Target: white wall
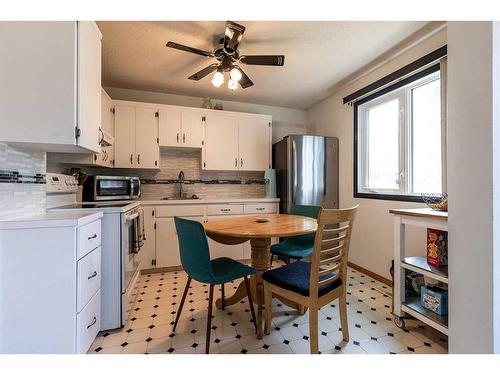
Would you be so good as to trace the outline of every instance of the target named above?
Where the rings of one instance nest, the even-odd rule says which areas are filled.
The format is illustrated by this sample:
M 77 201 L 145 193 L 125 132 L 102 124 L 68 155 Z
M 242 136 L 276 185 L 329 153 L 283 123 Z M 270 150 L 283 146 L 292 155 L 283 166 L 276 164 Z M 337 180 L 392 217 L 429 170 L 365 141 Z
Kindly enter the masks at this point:
M 263 105 L 212 99 L 212 104 L 219 102 L 223 104 L 224 110 L 240 112 L 254 113 L 271 115 L 273 118 L 273 143 L 282 139 L 284 135 L 293 134 L 305 134 L 308 123 L 308 118 L 307 111 L 298 109 Z M 155 92 L 107 87 L 105 89 L 112 99 L 149 102 L 154 103 L 196 107 L 201 107 L 204 98 Z
M 340 145 L 340 207 L 348 207 L 356 204 L 360 205 L 355 224 L 349 257 L 350 261 L 382 276 L 390 278 L 389 269 L 393 255 L 393 232 L 392 217 L 387 211 L 392 208 L 404 208 L 419 207 L 423 204 L 367 199 L 361 199 L 353 198 L 353 108 L 342 104 L 342 98 L 432 51 L 446 44 L 446 29 L 428 38 L 418 45 L 398 56 L 381 67 L 333 95 L 309 110 L 310 133 L 321 135 L 338 137 Z M 409 254 L 425 254 L 425 231 L 416 229 L 410 229 L 407 236 Z
M 500 24 L 489 22 L 451 22 L 448 27 L 448 181 L 449 203 L 449 271 L 450 289 L 449 326 L 450 330 L 449 349 L 451 353 L 500 353 L 500 246 L 499 242 L 500 230 L 500 175 L 500 117 Z

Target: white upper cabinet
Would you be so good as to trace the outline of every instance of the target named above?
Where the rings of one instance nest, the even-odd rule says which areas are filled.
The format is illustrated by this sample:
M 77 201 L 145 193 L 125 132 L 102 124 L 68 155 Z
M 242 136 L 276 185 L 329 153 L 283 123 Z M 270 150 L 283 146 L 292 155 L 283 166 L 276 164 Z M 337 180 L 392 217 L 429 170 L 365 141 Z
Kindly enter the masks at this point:
M 201 148 L 203 139 L 203 114 L 197 110 L 193 110 L 168 107 L 170 108 L 163 108 L 159 110 L 159 146 L 178 147 Z
M 238 117 L 222 114 L 210 113 L 206 115 L 205 128 L 205 143 L 204 152 L 203 169 L 210 170 L 238 170 L 239 163 L 238 146 Z
M 1 89 L 4 94 L 0 102 L 0 142 L 28 144 L 32 147 L 55 152 L 81 152 L 86 150 L 99 153 L 99 128 L 101 120 L 101 34 L 95 22 L 0 22 L 0 75 Z
M 133 103 L 125 102 L 116 102 L 115 107 L 115 130 L 114 155 L 116 168 L 134 168 L 155 169 L 159 169 L 158 123 L 156 115 L 157 111 L 154 107 L 137 105 Z
M 239 169 L 245 171 L 261 171 L 270 168 L 271 136 L 270 119 L 249 117 L 247 118 L 239 118 L 239 132 L 238 136 L 239 154 Z
M 205 130 L 205 137 L 203 169 L 210 170 L 231 170 L 254 171 L 263 171 L 270 167 L 271 139 L 271 116 L 249 115 L 245 116 L 232 113 L 226 114 L 215 114 L 211 113 L 206 115 Z

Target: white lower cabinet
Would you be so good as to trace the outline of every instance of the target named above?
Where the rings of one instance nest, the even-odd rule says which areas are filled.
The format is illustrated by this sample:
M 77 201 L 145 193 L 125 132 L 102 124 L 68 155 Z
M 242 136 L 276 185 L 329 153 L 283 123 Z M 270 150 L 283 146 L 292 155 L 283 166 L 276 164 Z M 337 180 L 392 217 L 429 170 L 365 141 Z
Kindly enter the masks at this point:
M 142 270 L 169 267 L 181 267 L 178 239 L 174 221 L 174 217 L 180 217 L 201 222 L 213 221 L 241 217 L 263 213 L 278 213 L 278 203 L 273 202 L 251 203 L 235 203 L 191 204 L 174 205 L 169 204 L 154 206 L 144 205 L 146 241 L 140 252 Z M 225 245 L 209 239 L 210 258 L 227 257 L 239 260 L 248 260 L 251 256 L 250 241 L 236 245 Z
M 82 214 L 75 219 L 66 214 L 49 214 L 47 219 L 39 219 L 33 220 L 22 218 L 12 222 L 0 222 L 0 276 L 0 353 L 11 354 L 82 354 L 87 352 L 100 329 L 101 315 L 101 241 L 100 233 L 102 213 Z

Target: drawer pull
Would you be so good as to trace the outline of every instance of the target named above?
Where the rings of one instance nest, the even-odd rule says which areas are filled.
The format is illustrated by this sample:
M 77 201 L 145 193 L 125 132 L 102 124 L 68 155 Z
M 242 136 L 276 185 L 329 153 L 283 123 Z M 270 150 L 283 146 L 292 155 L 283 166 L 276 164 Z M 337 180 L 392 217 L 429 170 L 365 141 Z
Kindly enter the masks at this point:
M 92 321 L 91 324 L 89 324 L 86 328 L 88 329 L 94 325 L 96 324 L 97 320 L 95 316 L 94 316 Z
M 88 281 L 89 280 L 97 276 L 97 271 L 94 271 L 92 275 L 88 277 Z
M 232 210 L 228 208 L 226 209 L 222 209 L 219 211 L 224 212 L 229 212 Z
M 97 234 L 93 234 L 92 236 L 88 237 L 88 240 L 91 240 L 97 238 Z
M 257 207 L 256 210 L 258 211 L 262 211 L 266 209 L 263 207 Z

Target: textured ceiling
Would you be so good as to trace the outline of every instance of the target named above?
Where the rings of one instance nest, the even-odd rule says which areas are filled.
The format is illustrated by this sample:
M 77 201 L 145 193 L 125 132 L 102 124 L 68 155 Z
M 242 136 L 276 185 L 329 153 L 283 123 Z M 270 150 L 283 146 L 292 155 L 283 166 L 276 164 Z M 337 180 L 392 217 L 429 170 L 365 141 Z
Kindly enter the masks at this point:
M 255 85 L 249 88 L 229 91 L 225 85 L 217 89 L 210 84 L 211 74 L 198 82 L 189 80 L 187 77 L 217 60 L 164 47 L 168 40 L 198 48 L 211 51 L 217 37 L 224 33 L 225 21 L 149 22 L 128 22 L 102 21 L 97 23 L 103 35 L 103 86 L 135 89 L 263 104 L 306 109 L 330 95 L 332 86 L 424 26 L 426 22 L 299 22 L 237 21 L 245 26 L 246 30 L 239 48 L 241 54 L 285 54 L 285 63 L 283 67 L 251 66 L 240 64 Z

